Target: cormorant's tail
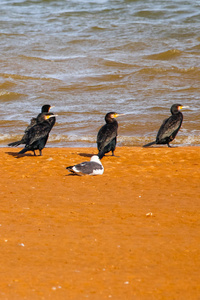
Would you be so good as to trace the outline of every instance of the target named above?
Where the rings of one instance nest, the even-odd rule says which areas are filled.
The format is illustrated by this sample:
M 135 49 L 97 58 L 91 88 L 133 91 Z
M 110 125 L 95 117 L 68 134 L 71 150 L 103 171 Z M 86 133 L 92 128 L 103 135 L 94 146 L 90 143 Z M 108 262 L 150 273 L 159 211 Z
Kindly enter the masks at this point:
M 154 142 L 151 142 L 145 145 L 142 146 L 144 147 L 148 147 L 152 145 L 156 144 L 156 141 L 152 141 Z
M 16 147 L 21 144 L 21 141 L 17 141 L 15 142 L 9 143 L 8 146 L 15 147 Z
M 100 151 L 98 154 L 99 159 L 101 160 L 104 156 L 105 155 L 104 151 Z
M 27 147 L 23 148 L 20 152 L 17 153 L 19 154 L 23 154 L 28 151 L 29 151 L 29 148 L 25 148 Z

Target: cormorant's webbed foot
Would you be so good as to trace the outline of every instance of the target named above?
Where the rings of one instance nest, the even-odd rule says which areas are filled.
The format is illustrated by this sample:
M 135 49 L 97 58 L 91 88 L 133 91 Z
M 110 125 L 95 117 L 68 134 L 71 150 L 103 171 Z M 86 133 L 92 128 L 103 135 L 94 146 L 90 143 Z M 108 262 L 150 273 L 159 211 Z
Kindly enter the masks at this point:
M 114 153 L 114 151 L 112 151 L 112 156 L 117 157 L 118 157 L 120 156 L 116 156 Z

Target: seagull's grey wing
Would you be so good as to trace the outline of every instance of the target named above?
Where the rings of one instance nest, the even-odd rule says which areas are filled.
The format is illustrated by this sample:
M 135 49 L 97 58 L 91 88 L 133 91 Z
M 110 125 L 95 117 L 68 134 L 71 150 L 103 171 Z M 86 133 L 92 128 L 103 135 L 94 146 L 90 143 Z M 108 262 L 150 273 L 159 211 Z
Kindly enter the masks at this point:
M 103 166 L 100 164 L 96 162 L 84 162 L 74 166 L 74 171 L 76 170 L 81 173 L 90 175 L 91 174 L 95 174 L 95 171 L 101 171 L 103 170 Z

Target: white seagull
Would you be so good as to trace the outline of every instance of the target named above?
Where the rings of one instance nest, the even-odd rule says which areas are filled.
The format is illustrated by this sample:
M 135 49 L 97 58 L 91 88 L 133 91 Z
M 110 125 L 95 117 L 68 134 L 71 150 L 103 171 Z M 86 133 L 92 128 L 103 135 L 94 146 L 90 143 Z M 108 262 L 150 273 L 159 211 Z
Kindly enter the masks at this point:
M 92 156 L 90 161 L 83 162 L 79 164 L 73 165 L 75 166 L 70 166 L 66 168 L 69 172 L 79 175 L 102 175 L 104 171 L 104 168 L 98 156 L 97 155 L 93 155 L 95 156 Z

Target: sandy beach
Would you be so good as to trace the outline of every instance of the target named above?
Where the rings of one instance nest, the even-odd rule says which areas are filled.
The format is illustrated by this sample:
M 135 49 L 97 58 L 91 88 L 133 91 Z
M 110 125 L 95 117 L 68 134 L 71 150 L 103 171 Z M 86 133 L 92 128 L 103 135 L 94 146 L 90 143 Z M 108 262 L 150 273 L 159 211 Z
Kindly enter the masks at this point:
M 108 155 L 102 159 L 105 170 L 103 176 L 73 176 L 66 170 L 67 166 L 87 160 L 96 152 L 96 148 L 44 148 L 42 157 L 35 157 L 28 153 L 20 158 L 16 155 L 20 148 L 0 148 L 1 173 L 0 194 L 1 201 L 0 228 L 1 257 L 0 272 L 0 299 L 70 299 L 75 300 L 90 299 L 94 300 L 111 299 L 137 299 L 200 299 L 200 194 L 200 147 L 181 147 L 169 148 L 165 147 L 143 148 L 135 147 L 118 147 L 114 157 Z

